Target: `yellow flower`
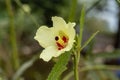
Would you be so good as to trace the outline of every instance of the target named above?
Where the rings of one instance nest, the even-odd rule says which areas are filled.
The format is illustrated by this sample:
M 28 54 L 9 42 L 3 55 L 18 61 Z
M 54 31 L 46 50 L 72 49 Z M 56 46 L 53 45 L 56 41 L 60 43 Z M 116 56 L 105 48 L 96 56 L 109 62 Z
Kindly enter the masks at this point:
M 43 48 L 45 48 L 40 55 L 40 59 L 41 57 L 44 61 L 48 61 L 53 57 L 57 57 L 66 51 L 69 51 L 72 47 L 75 40 L 74 41 L 75 35 L 75 28 L 74 30 L 75 23 L 70 23 L 72 22 L 66 23 L 63 18 L 55 16 L 56 17 L 52 17 L 53 25 L 53 27 L 49 28 L 46 26 L 42 26 L 37 30 L 36 35 L 34 38 L 36 39 Z

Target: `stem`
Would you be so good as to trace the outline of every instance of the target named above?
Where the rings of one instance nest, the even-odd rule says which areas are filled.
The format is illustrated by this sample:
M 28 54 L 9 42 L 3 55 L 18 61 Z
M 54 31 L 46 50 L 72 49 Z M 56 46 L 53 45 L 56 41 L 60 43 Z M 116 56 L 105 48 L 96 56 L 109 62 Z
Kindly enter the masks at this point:
M 79 80 L 79 55 L 75 54 L 74 57 L 74 74 L 75 80 Z
M 72 22 L 73 20 L 74 22 L 76 10 L 77 4 L 77 0 L 72 0 L 71 4 L 72 2 L 70 12 L 69 14 L 68 21 Z
M 15 71 L 16 70 L 18 69 L 19 65 L 18 51 L 16 39 L 15 30 L 14 19 L 14 15 L 12 9 L 12 7 L 11 0 L 6 0 L 6 5 L 8 12 L 9 17 L 10 29 L 10 41 L 12 54 L 11 57 L 12 55 L 12 60 Z

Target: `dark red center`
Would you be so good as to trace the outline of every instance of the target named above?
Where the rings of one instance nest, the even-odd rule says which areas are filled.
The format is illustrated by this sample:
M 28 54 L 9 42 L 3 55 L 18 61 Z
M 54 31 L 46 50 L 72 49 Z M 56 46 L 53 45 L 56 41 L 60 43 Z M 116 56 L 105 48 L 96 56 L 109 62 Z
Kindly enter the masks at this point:
M 60 38 L 57 36 L 55 38 L 56 44 L 58 48 L 58 50 L 60 50 L 66 47 L 68 42 L 68 38 L 64 36 Z M 59 40 L 60 39 L 64 42 L 60 42 Z

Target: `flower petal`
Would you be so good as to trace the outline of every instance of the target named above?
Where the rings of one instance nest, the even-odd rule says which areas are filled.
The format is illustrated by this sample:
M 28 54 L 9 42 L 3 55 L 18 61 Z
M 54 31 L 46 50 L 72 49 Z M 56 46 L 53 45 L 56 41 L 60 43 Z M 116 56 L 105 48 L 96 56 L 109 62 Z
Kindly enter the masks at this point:
M 75 35 L 75 28 L 74 30 L 75 23 L 68 22 L 70 23 L 66 24 L 67 26 L 62 29 L 58 28 L 61 30 L 69 37 L 68 45 L 63 49 L 57 51 L 57 54 L 54 55 L 54 57 L 57 57 L 66 51 L 72 50 L 71 49 L 72 47 L 75 40 L 74 41 Z M 59 30 L 58 29 L 58 31 L 59 31 Z
M 68 22 L 70 23 L 67 24 L 68 26 L 67 32 L 70 39 L 71 40 L 68 40 L 73 42 L 75 37 L 75 33 L 76 35 L 74 27 L 75 25 L 75 23 Z
M 53 25 L 53 27 L 57 28 L 60 29 L 58 28 L 63 29 L 67 26 L 66 23 L 63 18 L 55 16 L 56 17 L 52 17 Z
M 57 57 L 64 53 L 66 50 L 64 49 L 60 50 L 56 51 L 58 52 L 53 56 L 56 57 Z
M 41 46 L 45 48 L 52 45 L 55 45 L 55 42 L 54 37 L 55 39 L 53 28 L 49 28 L 46 26 L 42 26 L 37 30 L 36 35 L 34 38 L 38 41 Z
M 74 30 L 75 23 L 68 22 L 70 23 L 67 24 L 67 28 L 68 29 L 64 30 L 66 34 L 67 34 L 69 38 L 68 44 L 62 51 L 61 49 L 62 53 L 64 51 L 69 51 L 72 47 L 75 40 L 74 41 L 75 35 L 75 28 Z
M 48 62 L 53 56 L 54 58 L 55 53 L 56 55 L 58 50 L 53 46 L 51 46 L 46 48 L 45 48 L 40 55 L 40 58 L 44 59 L 43 60 Z
M 68 27 L 75 27 L 76 23 L 72 22 L 73 23 L 69 22 L 68 25 Z

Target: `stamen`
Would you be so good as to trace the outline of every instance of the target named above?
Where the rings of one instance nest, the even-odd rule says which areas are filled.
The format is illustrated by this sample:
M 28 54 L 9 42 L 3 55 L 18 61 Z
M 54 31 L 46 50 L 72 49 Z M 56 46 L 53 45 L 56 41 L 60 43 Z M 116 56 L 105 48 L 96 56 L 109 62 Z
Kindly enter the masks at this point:
M 56 35 L 55 40 L 58 41 L 59 39 L 58 35 L 57 37 Z
M 59 48 L 63 49 L 64 47 L 64 45 L 59 44 L 61 43 L 56 42 L 56 43 L 58 47 Z
M 68 41 L 68 39 L 64 36 L 63 35 L 62 39 L 64 42 L 65 43 L 69 42 Z
M 59 47 L 58 50 L 59 50 L 63 49 Z
M 63 31 L 59 31 L 59 35 L 57 36 L 55 36 L 56 45 L 58 49 L 59 50 L 63 49 L 67 46 L 69 38 L 68 37 Z

